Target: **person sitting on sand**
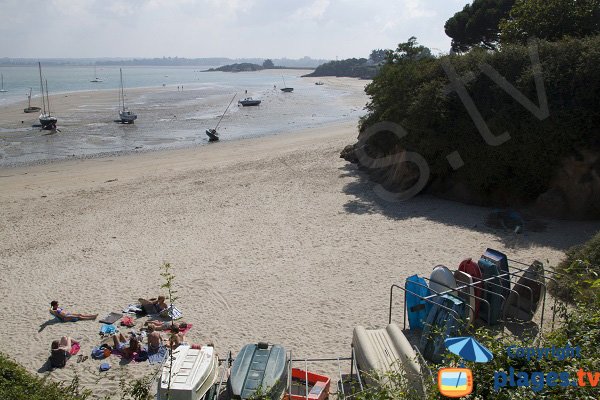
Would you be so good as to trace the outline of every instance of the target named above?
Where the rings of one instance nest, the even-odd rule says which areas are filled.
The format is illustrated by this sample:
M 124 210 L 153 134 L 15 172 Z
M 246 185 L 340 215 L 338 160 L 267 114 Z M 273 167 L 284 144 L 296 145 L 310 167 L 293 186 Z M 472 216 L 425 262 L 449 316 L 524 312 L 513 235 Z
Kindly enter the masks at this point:
M 182 331 L 188 328 L 188 323 L 183 321 L 178 323 L 177 322 L 165 321 L 151 320 L 146 322 L 146 323 L 150 329 L 151 326 L 155 331 L 160 331 L 169 330 L 173 328 L 171 327 L 175 327 Z
M 148 300 L 142 298 L 138 299 L 138 300 L 144 311 L 148 314 L 158 314 L 167 309 L 168 307 L 165 301 L 166 300 L 164 296 L 158 296 L 158 298 L 152 298 Z
M 169 343 L 166 345 L 171 348 L 174 349 L 181 345 L 188 345 L 185 340 L 185 336 L 184 334 L 180 332 L 178 327 L 173 327 L 169 336 Z
M 72 338 L 64 336 L 59 340 L 54 340 L 51 345 L 51 354 L 49 360 L 52 368 L 63 368 L 71 354 L 70 354 L 72 343 Z
M 152 354 L 157 352 L 159 351 L 162 344 L 162 337 L 159 332 L 155 330 L 153 325 L 149 325 L 151 326 L 148 326 L 148 333 L 147 337 L 148 343 L 148 352 Z
M 124 358 L 129 359 L 134 358 L 134 353 L 138 353 L 142 351 L 142 346 L 135 335 L 131 335 L 128 342 L 121 332 L 119 335 L 113 335 L 114 349 L 118 351 L 122 354 Z
M 95 320 L 98 314 L 91 314 L 71 313 L 66 311 L 59 306 L 58 301 L 54 300 L 50 303 L 51 306 L 50 313 L 59 319 L 64 322 L 68 321 L 89 320 Z

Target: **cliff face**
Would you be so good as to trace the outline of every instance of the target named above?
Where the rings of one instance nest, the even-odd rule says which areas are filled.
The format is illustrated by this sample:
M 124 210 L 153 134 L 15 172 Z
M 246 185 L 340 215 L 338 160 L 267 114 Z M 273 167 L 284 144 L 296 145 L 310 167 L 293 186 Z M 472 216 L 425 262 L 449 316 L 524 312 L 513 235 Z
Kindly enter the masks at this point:
M 578 151 L 578 154 L 564 159 L 558 171 L 550 182 L 547 190 L 537 197 L 533 202 L 521 199 L 506 188 L 500 188 L 484 195 L 478 193 L 466 182 L 461 181 L 454 173 L 443 177 L 431 176 L 422 191 L 443 198 L 481 206 L 504 206 L 528 208 L 535 213 L 549 217 L 567 219 L 600 219 L 600 149 L 595 151 L 587 150 Z M 415 186 L 419 179 L 420 172 L 413 163 L 404 162 L 406 153 L 403 149 L 395 149 L 390 156 L 379 150 L 360 141 L 356 144 L 346 146 L 339 156 L 363 168 L 369 175 L 372 180 L 379 183 L 390 192 L 400 192 Z

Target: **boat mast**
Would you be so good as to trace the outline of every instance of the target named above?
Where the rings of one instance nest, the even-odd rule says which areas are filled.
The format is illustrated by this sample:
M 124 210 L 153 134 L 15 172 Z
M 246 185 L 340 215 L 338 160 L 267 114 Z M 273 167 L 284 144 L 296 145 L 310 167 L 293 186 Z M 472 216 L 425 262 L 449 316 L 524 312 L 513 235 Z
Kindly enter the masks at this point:
M 50 112 L 50 104 L 49 100 L 48 89 L 47 80 L 45 80 L 46 88 L 46 92 L 48 108 L 48 115 L 49 117 L 51 113 Z
M 0 90 L 4 90 L 3 81 L 3 74 L 0 74 L 1 80 L 1 86 Z
M 28 108 L 31 108 L 31 99 L 32 89 L 31 87 L 29 92 L 28 99 Z
M 229 104 L 224 112 L 221 116 L 217 124 L 214 129 L 216 131 L 219 125 L 228 109 L 231 105 L 237 94 L 234 94 L 234 95 L 231 100 Z
M 39 67 L 40 83 L 42 95 L 43 113 L 44 114 L 46 114 L 46 109 L 44 95 L 44 89 L 42 77 L 41 66 L 41 62 L 38 62 Z
M 121 85 L 120 100 L 120 104 L 122 100 L 122 110 L 124 113 L 125 109 L 124 100 L 123 81 L 122 74 L 122 70 L 120 67 L 120 81 Z

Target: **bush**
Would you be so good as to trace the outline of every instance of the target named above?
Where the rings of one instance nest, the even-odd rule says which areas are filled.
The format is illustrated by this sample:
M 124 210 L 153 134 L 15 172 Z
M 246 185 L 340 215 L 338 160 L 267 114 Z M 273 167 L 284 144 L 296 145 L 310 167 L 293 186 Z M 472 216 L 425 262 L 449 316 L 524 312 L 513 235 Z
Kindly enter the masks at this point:
M 41 379 L 29 373 L 22 367 L 0 352 L 0 399 L 23 400 L 83 400 L 89 398 L 91 392 L 86 390 L 81 390 L 79 386 L 78 377 L 74 378 L 70 385 L 66 386 L 61 383 L 51 382 L 45 379 Z
M 553 295 L 571 303 L 576 302 L 588 304 L 598 303 L 600 298 L 600 232 L 583 245 L 572 247 L 566 254 L 566 259 L 559 264 L 555 270 L 558 274 L 555 278 L 558 282 L 550 282 L 549 288 Z
M 549 189 L 551 180 L 556 174 L 563 160 L 569 156 L 579 157 L 580 149 L 600 148 L 600 112 L 597 106 L 597 97 L 600 92 L 600 36 L 581 39 L 568 39 L 554 43 L 540 41 L 538 49 L 550 116 L 540 121 L 481 71 L 480 65 L 488 64 L 538 107 L 539 104 L 528 47 L 520 45 L 506 45 L 496 52 L 474 50 L 464 55 L 445 56 L 438 58 L 413 59 L 386 63 L 365 91 L 372 97 L 367 107 L 369 113 L 358 123 L 361 132 L 378 122 L 388 121 L 400 124 L 409 134 L 400 140 L 388 134 L 374 136 L 368 145 L 373 153 L 382 155 L 397 152 L 400 148 L 419 153 L 426 159 L 431 170 L 430 182 L 452 178 L 452 182 L 460 182 L 483 203 L 528 204 Z M 461 77 L 472 74 L 474 78 L 464 84 L 478 110 L 495 136 L 507 131 L 512 138 L 499 146 L 490 146 L 483 139 L 456 91 L 446 91 L 450 82 L 444 69 L 444 63 L 450 63 Z M 455 172 L 449 165 L 446 155 L 458 150 L 466 164 Z M 359 145 L 364 145 L 362 135 L 359 135 Z

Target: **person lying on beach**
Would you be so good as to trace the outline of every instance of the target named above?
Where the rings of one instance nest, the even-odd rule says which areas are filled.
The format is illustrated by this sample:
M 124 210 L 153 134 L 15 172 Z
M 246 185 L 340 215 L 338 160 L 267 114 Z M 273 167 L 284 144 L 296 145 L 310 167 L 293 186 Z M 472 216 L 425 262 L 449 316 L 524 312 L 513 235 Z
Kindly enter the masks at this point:
M 148 343 L 148 352 L 151 353 L 155 353 L 159 351 L 162 344 L 162 337 L 159 332 L 158 332 L 154 329 L 153 325 L 149 325 L 151 326 L 148 326 L 148 333 L 147 337 Z
M 64 322 L 68 321 L 89 320 L 95 320 L 99 314 L 91 314 L 71 313 L 64 310 L 63 308 L 59 307 L 58 301 L 54 300 L 50 303 L 51 306 L 50 313 L 59 319 Z
M 142 346 L 135 335 L 131 335 L 128 342 L 121 332 L 117 335 L 113 335 L 114 349 L 118 351 L 122 354 L 124 358 L 129 359 L 134 358 L 134 353 L 138 353 L 142 351 Z
M 179 322 L 163 321 L 152 320 L 145 322 L 148 326 L 148 328 L 152 327 L 155 331 L 161 331 L 173 329 L 171 328 L 174 327 L 178 328 L 178 330 L 184 330 L 188 327 L 188 323 L 182 321 L 178 323 Z
M 142 298 L 138 299 L 138 300 L 144 311 L 148 314 L 158 314 L 167 309 L 168 305 L 166 304 L 164 296 L 158 296 L 158 298 L 152 298 L 148 300 Z
M 63 368 L 66 364 L 66 362 L 70 356 L 72 340 L 70 337 L 64 336 L 59 340 L 54 340 L 51 345 L 51 349 L 50 362 L 52 368 Z

